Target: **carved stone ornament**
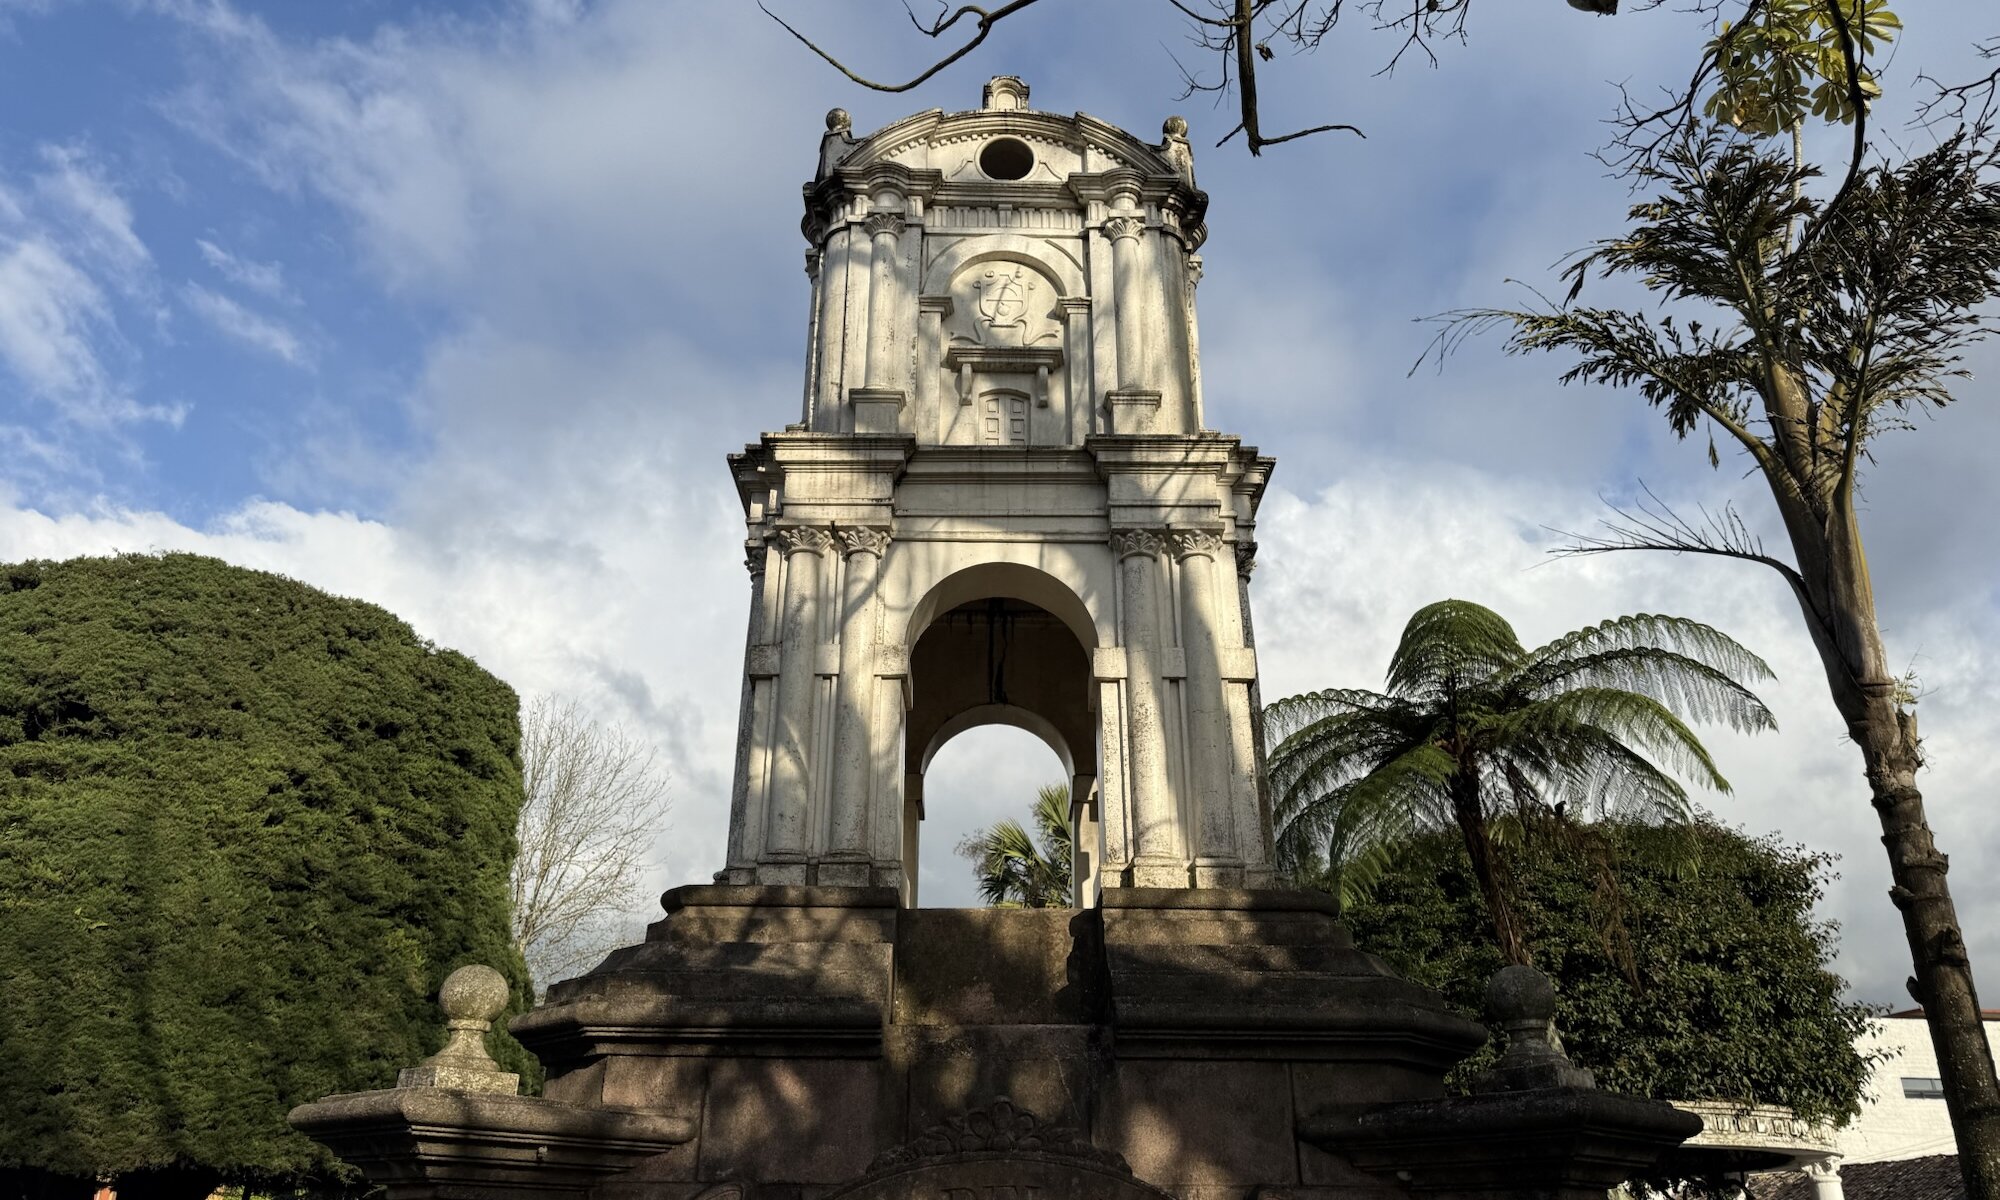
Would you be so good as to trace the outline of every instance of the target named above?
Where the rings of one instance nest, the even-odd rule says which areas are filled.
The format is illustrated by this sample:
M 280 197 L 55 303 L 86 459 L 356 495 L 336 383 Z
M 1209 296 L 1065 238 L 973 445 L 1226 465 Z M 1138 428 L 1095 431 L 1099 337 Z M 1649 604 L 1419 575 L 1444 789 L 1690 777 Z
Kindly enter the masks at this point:
M 1224 544 L 1219 535 L 1211 531 L 1199 529 L 1177 529 L 1170 531 L 1169 536 L 1174 554 L 1180 560 L 1199 555 L 1213 559 L 1220 556 Z
M 899 238 L 906 224 L 902 214 L 893 212 L 880 212 L 868 216 L 863 223 L 871 238 L 886 235 Z
M 766 568 L 766 545 L 764 539 L 760 537 L 746 540 L 744 544 L 744 558 L 746 570 L 754 577 L 763 575 Z
M 1237 572 L 1244 578 L 1250 577 L 1256 567 L 1256 555 L 1258 547 L 1255 541 L 1236 542 L 1235 553 Z
M 831 547 L 833 539 L 826 529 L 809 526 L 780 527 L 773 535 L 784 555 L 788 557 L 797 552 L 823 553 Z
M 858 553 L 869 553 L 879 558 L 883 556 L 891 539 L 889 530 L 877 527 L 844 527 L 836 529 L 835 536 L 840 543 L 844 557 Z
M 1162 540 L 1156 532 L 1142 529 L 1112 531 L 1110 544 L 1116 558 L 1121 559 L 1133 556 L 1155 557 L 1162 549 Z
M 1105 235 L 1115 241 L 1130 238 L 1138 238 L 1144 230 L 1144 221 L 1142 217 L 1134 216 L 1120 216 L 1107 219 L 1104 226 Z
M 869 1174 L 938 1159 L 981 1153 L 1015 1154 L 1028 1153 L 1079 1160 L 1094 1166 L 1129 1175 L 1132 1169 L 1120 1154 L 1093 1146 L 1067 1126 L 1047 1123 L 1003 1096 L 986 1107 L 967 1110 L 923 1131 L 909 1143 L 883 1153 L 868 1166 Z

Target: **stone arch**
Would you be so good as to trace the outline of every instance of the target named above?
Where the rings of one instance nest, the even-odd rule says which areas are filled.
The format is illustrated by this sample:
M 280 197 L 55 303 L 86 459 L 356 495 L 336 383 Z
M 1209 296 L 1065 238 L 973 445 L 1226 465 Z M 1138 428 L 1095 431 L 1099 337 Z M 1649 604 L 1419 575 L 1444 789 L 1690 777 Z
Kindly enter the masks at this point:
M 949 574 L 932 585 L 912 609 L 905 632 L 904 645 L 914 648 L 917 640 L 939 615 L 972 600 L 998 596 L 1024 601 L 1049 612 L 1069 628 L 1086 651 L 1100 645 L 1097 621 L 1086 604 L 1068 583 L 1047 571 L 1022 562 L 990 561 L 971 565 Z
M 934 585 L 912 611 L 904 643 L 909 649 L 909 709 L 904 730 L 904 803 L 902 841 L 906 902 L 915 905 L 920 822 L 925 818 L 925 775 L 937 751 L 959 733 L 996 723 L 1024 729 L 1048 745 L 1063 765 L 1070 784 L 1073 833 L 1095 835 L 1084 814 L 1097 777 L 1098 731 L 1093 701 L 1092 652 L 1096 644 L 1096 625 L 1079 597 L 1054 576 L 1024 564 L 988 562 L 959 570 Z M 1081 877 L 1094 871 L 1097 854 L 1087 853 L 1077 867 Z M 1080 879 L 1079 896 L 1094 895 L 1094 879 Z
M 1074 261 L 1056 249 L 1049 238 L 1033 238 L 1019 234 L 995 234 L 979 238 L 968 238 L 949 244 L 926 263 L 922 289 L 926 293 L 947 293 L 956 279 L 967 271 L 989 263 L 1008 262 L 1027 267 L 1044 279 L 1052 290 L 1051 301 L 1066 296 L 1083 294 L 1086 290 L 1080 261 Z

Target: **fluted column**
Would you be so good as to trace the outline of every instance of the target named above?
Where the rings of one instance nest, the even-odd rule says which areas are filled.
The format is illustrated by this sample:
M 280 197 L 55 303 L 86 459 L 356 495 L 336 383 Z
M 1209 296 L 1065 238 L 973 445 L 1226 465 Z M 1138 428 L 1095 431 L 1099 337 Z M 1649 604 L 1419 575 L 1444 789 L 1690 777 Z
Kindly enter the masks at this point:
M 1220 628 L 1223 616 L 1216 595 L 1216 560 L 1225 550 L 1219 536 L 1207 530 L 1175 530 L 1168 541 L 1178 562 L 1181 638 L 1187 671 L 1183 693 L 1194 840 L 1193 850 L 1197 885 L 1239 886 L 1241 870 L 1232 801 L 1230 729 L 1223 693 Z
M 896 388 L 900 382 L 892 354 L 898 340 L 893 335 L 893 326 L 901 319 L 898 262 L 904 219 L 900 213 L 882 212 L 868 217 L 864 223 L 871 240 L 868 315 L 868 336 L 864 384 L 870 389 Z
M 1144 219 L 1136 214 L 1110 217 L 1103 227 L 1112 244 L 1115 323 L 1115 355 L 1117 387 L 1106 396 L 1110 430 L 1114 434 L 1148 432 L 1153 428 L 1161 402 L 1160 391 L 1146 387 L 1148 375 L 1145 317 L 1148 300 L 1142 239 Z
M 784 557 L 784 581 L 780 623 L 782 642 L 764 851 L 761 857 L 803 859 L 807 849 L 808 822 L 813 788 L 811 753 L 814 740 L 817 642 L 822 556 L 831 546 L 832 538 L 824 528 L 788 527 L 777 530 L 774 536 Z
M 1127 658 L 1126 713 L 1130 762 L 1133 865 L 1133 883 L 1138 886 L 1186 886 L 1183 840 L 1170 781 L 1159 655 L 1163 644 L 1159 580 L 1161 539 L 1152 531 L 1130 530 L 1112 534 L 1112 548 L 1120 563 L 1121 635 Z
M 727 864 L 729 882 L 744 883 L 752 881 L 745 871 L 753 871 L 764 827 L 761 819 L 765 776 L 756 751 L 759 746 L 758 732 L 765 727 L 771 702 L 771 675 L 768 648 L 762 644 L 767 545 L 761 534 L 745 541 L 745 564 L 752 582 L 733 779 Z
M 820 882 L 859 885 L 867 884 L 869 812 L 873 794 L 875 740 L 872 728 L 879 684 L 876 671 L 879 615 L 877 588 L 880 564 L 891 536 L 885 528 L 839 528 L 834 535 L 847 562 L 840 613 L 839 683 L 833 745 L 834 773 L 827 842 L 828 858 L 862 864 L 858 878 L 833 878 L 823 864 Z

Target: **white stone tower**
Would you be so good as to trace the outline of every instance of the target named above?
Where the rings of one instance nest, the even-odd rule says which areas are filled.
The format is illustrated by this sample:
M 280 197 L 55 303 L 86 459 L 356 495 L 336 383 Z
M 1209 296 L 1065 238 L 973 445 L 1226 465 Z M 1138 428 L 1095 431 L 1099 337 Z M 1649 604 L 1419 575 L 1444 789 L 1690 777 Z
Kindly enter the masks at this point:
M 1196 188 L 1184 121 L 1170 117 L 1157 145 L 1089 117 L 1031 111 L 1024 82 L 1004 75 L 987 83 L 979 110 L 919 113 L 857 140 L 843 111 L 830 112 L 816 180 L 805 188 L 807 271 L 813 283 L 802 419 L 730 459 L 746 513 L 752 598 L 725 883 L 897 887 L 912 905 L 924 772 L 937 747 L 967 727 L 1014 724 L 1046 740 L 1072 775 L 1079 904 L 1096 904 L 1099 887 L 1257 887 L 1271 881 L 1271 827 L 1264 793 L 1248 593 L 1255 513 L 1273 461 L 1204 425 L 1194 304 L 1206 195 Z

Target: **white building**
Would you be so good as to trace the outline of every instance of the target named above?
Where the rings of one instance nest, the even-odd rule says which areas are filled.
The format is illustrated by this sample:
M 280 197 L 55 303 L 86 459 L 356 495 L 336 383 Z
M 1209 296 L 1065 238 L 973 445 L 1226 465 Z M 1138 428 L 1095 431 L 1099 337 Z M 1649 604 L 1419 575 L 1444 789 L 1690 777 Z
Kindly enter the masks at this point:
M 1864 1054 L 1881 1056 L 1864 1090 L 1861 1114 L 1835 1135 L 1840 1158 L 1845 1163 L 1892 1161 L 1957 1152 L 1941 1087 L 1935 1051 L 1920 1010 L 1911 1009 L 1871 1022 L 1871 1032 L 1856 1044 Z M 2000 1010 L 1985 1013 L 1988 1042 L 2000 1059 Z

